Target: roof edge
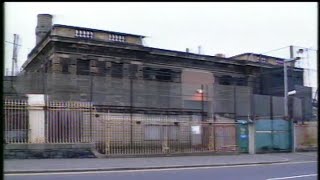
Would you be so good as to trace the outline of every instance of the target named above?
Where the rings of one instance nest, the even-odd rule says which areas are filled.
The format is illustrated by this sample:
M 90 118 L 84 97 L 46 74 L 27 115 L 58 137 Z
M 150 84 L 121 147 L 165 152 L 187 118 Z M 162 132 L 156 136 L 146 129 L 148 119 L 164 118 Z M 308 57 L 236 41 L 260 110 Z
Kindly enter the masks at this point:
M 90 28 L 78 26 L 74 26 L 59 24 L 55 24 L 51 27 L 55 28 L 53 27 L 63 27 L 68 28 L 79 29 L 91 31 L 100 32 L 105 32 L 117 34 L 122 35 L 127 35 L 143 38 L 147 37 L 146 36 L 134 34 L 126 33 L 119 32 L 113 31 L 103 30 Z

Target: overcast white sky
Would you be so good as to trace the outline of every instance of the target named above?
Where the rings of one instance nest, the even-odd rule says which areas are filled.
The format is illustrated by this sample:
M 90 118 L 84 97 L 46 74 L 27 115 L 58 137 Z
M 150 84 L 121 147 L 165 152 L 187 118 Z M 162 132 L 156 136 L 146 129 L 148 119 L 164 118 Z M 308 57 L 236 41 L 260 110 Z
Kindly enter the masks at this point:
M 55 3 L 47 2 L 29 2 L 25 3 L 19 2 L 5 2 L 5 42 L 5 52 L 6 68 L 11 69 L 12 47 L 13 37 L 14 32 L 21 37 L 18 60 L 19 67 L 25 62 L 28 54 L 35 44 L 35 30 L 38 13 L 48 13 L 53 15 L 53 23 L 115 31 L 137 34 L 148 36 L 145 40 L 145 46 L 182 51 L 188 48 L 193 52 L 197 54 L 197 47 L 201 45 L 203 54 L 213 55 L 217 53 L 224 53 L 227 57 L 246 52 L 263 53 L 275 49 L 292 45 L 317 49 L 317 26 L 317 2 L 304 3 L 300 2 L 290 3 L 201 3 L 168 3 L 162 2 L 154 3 L 121 3 L 99 2 L 91 3 L 85 2 L 69 3 L 59 2 Z M 288 47 L 283 49 L 288 53 Z

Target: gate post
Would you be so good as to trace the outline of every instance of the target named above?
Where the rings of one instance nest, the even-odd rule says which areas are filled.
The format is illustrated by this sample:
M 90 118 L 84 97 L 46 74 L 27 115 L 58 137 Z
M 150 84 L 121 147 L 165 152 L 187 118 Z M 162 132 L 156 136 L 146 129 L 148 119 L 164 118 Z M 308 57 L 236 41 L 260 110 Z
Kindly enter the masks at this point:
M 28 104 L 29 124 L 29 129 L 28 142 L 31 143 L 45 143 L 45 113 L 44 108 L 45 104 L 44 99 L 44 95 L 42 94 L 27 94 L 28 100 Z
M 249 154 L 253 154 L 257 153 L 255 151 L 255 127 L 254 123 L 248 123 L 248 128 L 249 140 L 248 138 L 249 144 Z
M 168 135 L 168 126 L 162 126 L 164 127 L 163 130 L 164 131 L 163 133 L 164 137 L 163 135 L 162 149 L 162 152 L 165 153 L 169 153 L 168 138 L 169 138 Z M 168 123 L 168 115 L 166 115 L 165 118 L 165 122 Z
M 292 136 L 291 140 L 292 148 L 291 152 L 294 152 L 292 153 L 296 152 L 296 133 L 295 124 L 292 119 L 291 121 L 290 119 L 291 134 L 291 138 Z
M 112 135 L 111 126 L 112 125 L 111 122 L 113 122 L 108 120 L 110 120 L 109 113 L 108 111 L 107 115 L 107 119 L 105 121 L 104 119 L 105 134 L 104 133 L 105 137 L 105 151 L 106 155 L 111 154 L 111 144 L 110 146 L 111 138 L 111 133 Z

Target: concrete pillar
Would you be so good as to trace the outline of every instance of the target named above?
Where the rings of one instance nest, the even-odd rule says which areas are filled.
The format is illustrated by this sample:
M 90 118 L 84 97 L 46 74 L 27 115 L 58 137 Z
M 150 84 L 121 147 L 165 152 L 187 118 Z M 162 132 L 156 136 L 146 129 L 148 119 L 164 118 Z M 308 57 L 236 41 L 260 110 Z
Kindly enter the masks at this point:
M 168 139 L 169 138 L 168 135 L 168 126 L 162 126 L 164 131 L 164 138 L 162 144 L 162 151 L 163 153 L 167 153 L 169 152 Z M 167 124 L 168 120 L 168 116 L 165 116 L 165 121 Z
M 249 137 L 248 142 L 249 140 L 249 154 L 254 154 L 256 153 L 255 148 L 255 125 L 253 123 L 249 123 L 248 126 L 248 133 Z
M 292 132 L 291 136 L 292 142 L 291 141 L 292 145 L 292 151 L 293 153 L 296 152 L 296 146 L 297 148 L 296 143 L 297 145 L 296 138 L 296 132 L 295 123 L 292 121 L 290 121 L 291 129 L 291 134 Z
M 44 109 L 45 103 L 43 94 L 29 94 L 27 95 L 28 99 L 29 121 L 29 132 L 28 139 L 29 143 L 45 143 L 45 114 Z
M 107 114 L 107 118 L 108 119 L 104 120 L 104 124 L 105 130 L 104 129 L 105 135 L 105 150 L 106 154 L 109 154 L 111 149 L 111 144 L 110 146 L 111 142 L 112 129 L 111 125 L 113 124 L 111 123 L 110 122 L 109 111 Z

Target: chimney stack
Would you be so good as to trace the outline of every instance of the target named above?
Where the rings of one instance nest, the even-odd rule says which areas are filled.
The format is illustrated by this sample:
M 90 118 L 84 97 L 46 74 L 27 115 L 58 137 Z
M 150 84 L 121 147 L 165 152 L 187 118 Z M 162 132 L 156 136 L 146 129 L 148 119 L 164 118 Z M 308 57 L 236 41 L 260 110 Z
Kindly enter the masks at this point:
M 48 14 L 38 14 L 37 17 L 37 26 L 35 31 L 36 37 L 36 46 L 39 43 L 50 30 L 52 26 L 52 15 Z

